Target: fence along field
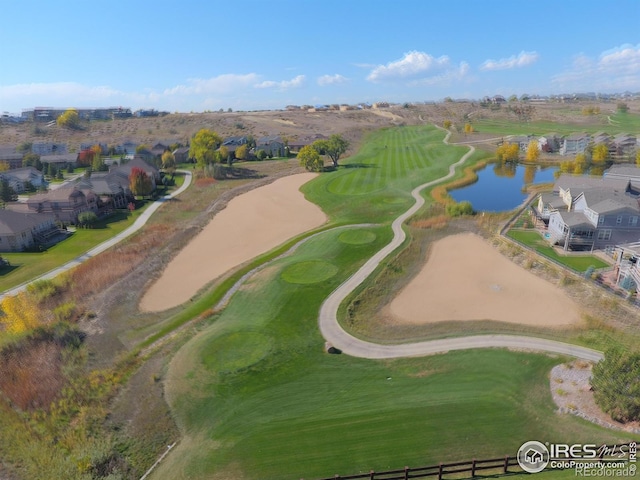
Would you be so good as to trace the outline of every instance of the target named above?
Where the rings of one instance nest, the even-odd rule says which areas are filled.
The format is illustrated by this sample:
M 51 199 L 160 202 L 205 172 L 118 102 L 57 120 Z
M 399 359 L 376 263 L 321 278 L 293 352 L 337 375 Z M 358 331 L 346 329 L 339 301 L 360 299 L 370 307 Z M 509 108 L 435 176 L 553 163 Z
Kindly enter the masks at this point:
M 506 456 L 503 458 L 499 458 L 480 460 L 475 460 L 443 464 L 414 468 L 406 467 L 403 469 L 392 470 L 377 472 L 372 471 L 368 473 L 343 476 L 339 475 L 324 478 L 320 480 L 355 480 L 359 479 L 380 480 L 399 480 L 418 479 L 435 477 L 439 480 L 444 480 L 446 475 L 469 473 L 469 478 L 475 478 L 479 472 L 498 474 L 510 474 L 523 471 L 519 465 L 516 457 Z M 517 471 L 512 469 L 517 467 Z
M 435 477 L 439 480 L 445 480 L 447 475 L 455 475 L 455 478 L 476 478 L 480 472 L 493 478 L 505 475 L 517 475 L 521 473 L 527 475 L 520 466 L 516 456 L 504 456 L 506 457 L 479 460 L 475 459 L 468 461 L 449 463 L 441 463 L 437 465 L 411 468 L 406 466 L 402 469 L 391 470 L 376 472 L 372 470 L 368 473 L 343 476 L 337 474 L 331 477 L 326 477 L 320 480 L 356 480 L 360 479 L 379 480 L 398 480 L 419 479 Z M 614 451 L 620 446 L 616 445 L 602 445 L 609 451 Z M 599 460 L 606 462 L 612 459 L 606 458 L 603 449 L 599 456 Z M 571 475 L 576 475 L 571 468 L 566 468 Z M 468 475 L 459 476 L 468 472 Z M 546 470 L 541 473 L 551 471 Z

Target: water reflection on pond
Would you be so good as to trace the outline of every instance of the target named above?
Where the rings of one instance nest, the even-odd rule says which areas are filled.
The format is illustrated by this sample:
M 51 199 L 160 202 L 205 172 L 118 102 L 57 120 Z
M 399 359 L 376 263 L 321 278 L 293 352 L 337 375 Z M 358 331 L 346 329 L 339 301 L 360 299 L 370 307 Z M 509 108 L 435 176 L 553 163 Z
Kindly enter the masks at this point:
M 489 211 L 496 212 L 512 210 L 520 205 L 526 199 L 527 194 L 523 192 L 523 187 L 532 183 L 544 183 L 555 182 L 554 173 L 558 167 L 542 167 L 535 165 L 523 165 L 511 163 L 500 164 L 489 164 L 488 166 L 476 172 L 478 176 L 478 181 L 472 185 L 449 191 L 450 195 L 457 201 L 470 201 L 475 211 Z

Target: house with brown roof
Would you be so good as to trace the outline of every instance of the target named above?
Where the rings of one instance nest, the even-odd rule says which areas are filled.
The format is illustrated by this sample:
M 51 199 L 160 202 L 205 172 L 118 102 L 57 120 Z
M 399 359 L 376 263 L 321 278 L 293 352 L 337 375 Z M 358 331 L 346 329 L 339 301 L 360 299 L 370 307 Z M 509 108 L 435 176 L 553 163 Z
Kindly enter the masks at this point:
M 44 213 L 54 216 L 55 220 L 64 224 L 76 224 L 80 213 L 87 211 L 91 211 L 98 214 L 99 210 L 99 199 L 97 195 L 89 190 L 82 190 L 73 186 L 68 187 L 63 187 L 44 193 L 35 195 L 27 199 L 25 203 L 21 205 L 19 204 L 8 205 L 7 208 L 23 210 L 26 203 L 26 211 L 32 213 Z
M 44 214 L 34 213 L 23 213 L 17 212 L 7 209 L 0 209 L 0 251 L 5 252 L 17 252 L 31 249 L 41 246 L 45 247 L 51 245 L 64 238 L 67 235 L 58 229 L 53 216 Z
M 155 190 L 157 185 L 161 180 L 159 169 L 143 159 L 137 156 L 136 155 L 133 159 L 128 161 L 122 165 L 111 168 L 108 173 L 117 175 L 126 180 L 126 185 L 129 185 L 129 177 L 133 168 L 139 168 L 145 171 L 152 181 L 152 190 Z
M 86 177 L 81 177 L 73 184 L 73 188 L 79 189 L 82 191 L 90 191 L 97 195 L 100 201 L 98 202 L 100 213 L 114 209 L 124 209 L 134 199 L 129 187 L 129 181 L 126 176 L 117 174 L 112 172 L 92 172 L 90 176 Z

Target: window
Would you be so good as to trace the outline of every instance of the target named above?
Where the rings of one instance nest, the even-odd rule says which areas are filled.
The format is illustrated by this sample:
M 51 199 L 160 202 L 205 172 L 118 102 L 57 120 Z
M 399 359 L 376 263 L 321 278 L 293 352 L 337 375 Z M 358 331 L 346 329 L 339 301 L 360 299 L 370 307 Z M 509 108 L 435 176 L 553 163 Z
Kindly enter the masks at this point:
M 622 217 L 623 219 L 622 215 L 618 215 L 616 219 L 616 224 L 619 225 L 622 223 Z
M 601 229 L 603 230 L 599 230 L 598 233 L 597 239 L 600 240 L 609 240 L 611 237 L 611 229 Z
M 598 225 L 604 225 L 605 221 L 605 217 L 604 215 L 600 215 L 598 221 Z
M 638 218 L 637 216 L 630 216 L 629 219 L 629 225 L 634 227 L 637 226 Z

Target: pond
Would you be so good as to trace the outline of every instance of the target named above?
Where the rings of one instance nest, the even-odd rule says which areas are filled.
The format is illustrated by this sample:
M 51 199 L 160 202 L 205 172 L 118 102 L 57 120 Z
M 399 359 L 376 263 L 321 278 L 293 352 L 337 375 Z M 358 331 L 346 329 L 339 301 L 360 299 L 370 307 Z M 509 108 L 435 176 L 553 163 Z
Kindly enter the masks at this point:
M 512 210 L 521 205 L 528 195 L 522 191 L 524 186 L 534 183 L 549 183 L 555 181 L 554 174 L 558 167 L 542 167 L 535 165 L 501 164 L 491 164 L 476 172 L 478 176 L 478 181 L 471 185 L 448 192 L 457 202 L 470 201 L 475 211 L 499 212 Z

